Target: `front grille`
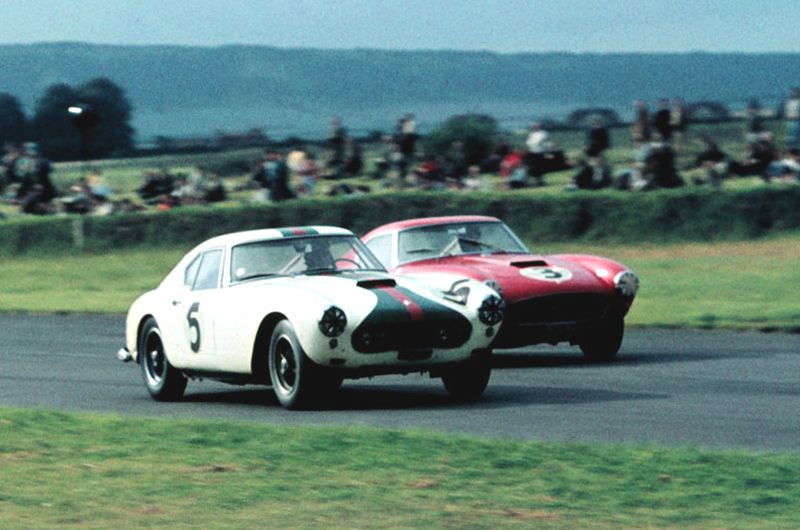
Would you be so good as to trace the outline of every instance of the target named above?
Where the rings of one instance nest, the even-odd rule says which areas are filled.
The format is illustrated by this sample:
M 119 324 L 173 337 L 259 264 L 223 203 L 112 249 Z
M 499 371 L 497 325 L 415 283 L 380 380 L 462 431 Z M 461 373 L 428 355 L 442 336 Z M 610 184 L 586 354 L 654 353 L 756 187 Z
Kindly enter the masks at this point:
M 361 326 L 352 334 L 352 345 L 355 350 L 362 353 L 376 353 L 399 350 L 420 350 L 436 348 L 454 348 L 463 345 L 469 338 L 472 330 L 469 322 L 462 318 L 439 322 L 430 322 L 426 321 L 418 322 L 386 323 L 379 325 Z
M 507 306 L 504 326 L 515 325 L 532 325 L 565 322 L 580 322 L 601 319 L 609 306 L 609 299 L 606 295 L 587 293 L 571 293 L 538 297 L 514 303 Z

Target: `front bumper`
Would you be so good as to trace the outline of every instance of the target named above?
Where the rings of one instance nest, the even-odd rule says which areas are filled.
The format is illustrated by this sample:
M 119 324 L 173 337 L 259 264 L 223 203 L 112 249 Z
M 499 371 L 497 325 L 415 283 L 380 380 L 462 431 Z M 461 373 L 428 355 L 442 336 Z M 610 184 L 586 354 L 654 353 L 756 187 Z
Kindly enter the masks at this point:
M 126 363 L 133 361 L 133 357 L 130 351 L 125 346 L 117 351 L 116 356 L 118 360 Z

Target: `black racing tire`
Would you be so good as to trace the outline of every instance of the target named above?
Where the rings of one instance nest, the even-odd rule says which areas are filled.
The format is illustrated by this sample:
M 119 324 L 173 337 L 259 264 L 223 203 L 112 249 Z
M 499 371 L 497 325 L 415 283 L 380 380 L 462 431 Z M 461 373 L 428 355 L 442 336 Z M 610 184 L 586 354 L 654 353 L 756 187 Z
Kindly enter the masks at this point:
M 342 378 L 336 376 L 310 360 L 303 350 L 298 340 L 292 324 L 287 320 L 282 320 L 275 328 L 271 337 L 268 355 L 268 368 L 273 390 L 280 404 L 285 408 L 291 410 L 298 410 L 310 408 L 319 403 L 322 398 L 338 389 L 342 382 Z
M 484 350 L 468 360 L 448 368 L 442 372 L 442 381 L 446 390 L 452 399 L 463 402 L 477 401 L 482 395 L 486 388 L 490 379 L 492 366 L 490 350 Z
M 188 380 L 182 372 L 171 365 L 168 359 L 159 327 L 154 318 L 148 318 L 143 327 L 139 337 L 138 348 L 140 355 L 139 360 L 145 385 L 152 398 L 158 401 L 173 401 L 179 399 L 183 396 Z
M 585 357 L 593 361 L 604 362 L 613 360 L 616 356 L 622 344 L 624 333 L 624 319 L 619 316 L 612 316 L 604 319 L 587 330 L 579 340 L 578 344 Z

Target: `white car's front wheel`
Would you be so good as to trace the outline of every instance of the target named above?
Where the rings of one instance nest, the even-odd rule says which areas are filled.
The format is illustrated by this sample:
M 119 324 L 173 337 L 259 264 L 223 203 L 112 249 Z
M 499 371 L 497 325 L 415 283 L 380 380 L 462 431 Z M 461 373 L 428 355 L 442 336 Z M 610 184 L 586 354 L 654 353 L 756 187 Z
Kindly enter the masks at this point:
M 442 373 L 442 380 L 446 390 L 451 397 L 459 401 L 474 401 L 480 398 L 487 387 L 491 374 L 491 350 L 482 350 L 476 356 L 455 366 L 449 368 Z
M 148 391 L 154 399 L 161 401 L 169 401 L 181 398 L 187 385 L 187 378 L 170 364 L 165 352 L 160 330 L 154 318 L 149 318 L 144 324 L 139 340 L 140 363 L 142 370 L 143 379 Z
M 283 320 L 278 324 L 273 332 L 270 343 L 268 368 L 271 382 L 276 396 L 281 405 L 287 409 L 300 409 L 309 407 L 321 396 L 337 388 L 341 383 L 341 379 L 325 372 L 323 368 L 313 363 L 307 356 L 300 345 L 292 325 L 289 321 Z

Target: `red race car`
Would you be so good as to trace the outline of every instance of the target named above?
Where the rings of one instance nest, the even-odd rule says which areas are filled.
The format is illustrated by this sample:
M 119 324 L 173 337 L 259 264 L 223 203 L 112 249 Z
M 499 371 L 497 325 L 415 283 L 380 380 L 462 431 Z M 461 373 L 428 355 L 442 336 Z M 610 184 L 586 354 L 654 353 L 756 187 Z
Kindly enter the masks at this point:
M 467 300 L 470 290 L 458 280 L 467 277 L 479 280 L 494 288 L 504 299 L 506 306 L 505 319 L 492 344 L 495 348 L 507 348 L 542 343 L 556 344 L 565 341 L 579 346 L 586 357 L 595 360 L 609 360 L 616 356 L 624 336 L 624 319 L 631 306 L 639 286 L 639 277 L 624 265 L 606 258 L 589 255 L 547 255 L 531 253 L 518 237 L 500 219 L 484 216 L 454 216 L 415 219 L 392 223 L 376 228 L 361 238 L 385 266 L 395 273 L 416 277 L 433 285 L 455 300 Z

